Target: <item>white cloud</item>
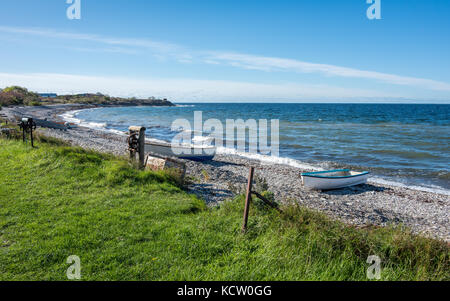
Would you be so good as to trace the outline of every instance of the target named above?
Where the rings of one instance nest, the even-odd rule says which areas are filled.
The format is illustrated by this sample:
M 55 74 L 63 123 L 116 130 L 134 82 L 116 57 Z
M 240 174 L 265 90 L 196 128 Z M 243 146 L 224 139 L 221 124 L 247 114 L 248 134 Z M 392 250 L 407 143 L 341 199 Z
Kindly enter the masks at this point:
M 57 39 L 62 39 L 84 41 L 109 45 L 112 46 L 140 47 L 148 50 L 182 59 L 188 59 L 192 57 L 183 50 L 181 46 L 169 43 L 156 42 L 148 39 L 124 38 L 113 38 L 90 34 L 85 34 L 62 32 L 49 29 L 33 28 L 24 28 L 4 26 L 0 26 L 0 32 L 1 32 L 39 36 Z M 128 50 L 132 52 L 132 49 Z
M 306 62 L 290 59 L 277 58 L 234 53 L 227 53 L 211 52 L 209 58 L 215 62 L 220 61 L 234 66 L 251 69 L 265 71 L 292 71 L 302 73 L 320 73 L 329 76 L 333 76 L 354 78 L 371 79 L 397 85 L 417 86 L 432 90 L 443 91 L 450 91 L 450 84 L 442 82 L 426 79 L 402 76 L 395 75 L 377 72 L 360 70 L 356 69 L 324 64 L 319 64 Z
M 200 63 L 214 65 L 227 64 L 239 68 L 264 71 L 266 72 L 277 71 L 304 73 L 315 73 L 330 77 L 355 78 L 373 80 L 390 84 L 408 86 L 430 90 L 445 92 L 450 92 L 450 84 L 443 82 L 427 79 L 403 76 L 378 72 L 361 70 L 333 65 L 304 62 L 299 60 L 271 57 L 260 56 L 240 53 L 200 51 L 191 51 L 182 46 L 170 43 L 166 43 L 156 42 L 148 39 L 132 38 L 114 38 L 88 34 L 83 34 L 63 32 L 48 29 L 32 28 L 23 28 L 4 26 L 0 26 L 0 32 L 31 35 L 62 39 L 79 40 L 100 44 L 108 45 L 108 48 L 95 48 L 95 51 L 112 52 L 120 52 L 124 54 L 135 54 L 138 48 L 149 51 L 152 56 L 160 60 L 166 60 L 168 57 L 174 59 L 181 63 Z M 93 48 L 79 48 L 78 51 L 94 51 Z M 373 97 L 380 94 L 374 92 Z M 347 89 L 341 88 L 341 92 Z M 324 95 L 328 92 L 323 91 Z
M 131 49 L 122 48 L 118 47 L 102 48 L 94 48 L 74 47 L 65 47 L 65 49 L 82 52 L 102 53 L 115 53 L 126 54 L 130 54 L 134 55 L 139 53 L 139 51 Z
M 24 74 L 0 73 L 0 87 L 15 85 L 24 86 L 35 92 L 54 92 L 60 94 L 72 93 L 99 92 L 115 96 L 132 97 L 145 97 L 154 96 L 168 98 L 177 102 L 202 101 L 309 101 L 326 98 L 330 100 L 339 100 L 352 98 L 377 97 L 381 99 L 388 97 L 399 97 L 399 95 L 386 95 L 376 91 L 360 89 L 350 89 L 325 85 L 306 85 L 293 83 L 279 84 L 268 84 L 232 81 L 216 80 L 170 79 L 150 78 L 146 79 L 138 78 L 105 77 L 63 74 L 43 73 L 30 73 Z

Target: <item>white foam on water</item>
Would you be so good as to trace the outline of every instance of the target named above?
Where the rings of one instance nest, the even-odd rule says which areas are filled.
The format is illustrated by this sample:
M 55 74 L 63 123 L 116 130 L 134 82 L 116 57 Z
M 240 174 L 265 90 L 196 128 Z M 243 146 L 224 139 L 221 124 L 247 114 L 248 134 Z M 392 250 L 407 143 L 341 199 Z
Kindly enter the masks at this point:
M 75 117 L 81 110 L 77 110 L 73 111 L 69 111 L 59 116 L 64 120 L 70 123 L 79 124 L 81 123 L 81 120 Z
M 388 185 L 390 186 L 406 188 L 419 191 L 435 193 L 450 196 L 450 191 L 441 187 L 433 185 L 429 185 L 431 186 L 429 187 L 414 185 L 410 185 L 395 181 L 389 180 L 384 179 L 379 177 L 371 177 L 369 181 L 370 182 L 382 185 Z
M 192 142 L 197 144 L 201 144 L 210 145 L 214 139 L 213 137 L 198 136 L 194 136 L 194 138 L 192 138 Z
M 107 123 L 87 122 L 84 120 L 76 117 L 79 112 L 83 111 L 85 110 L 75 110 L 73 111 L 69 111 L 62 114 L 59 116 L 64 119 L 63 120 L 80 126 L 98 130 L 109 132 L 120 135 L 125 135 L 127 134 L 123 132 L 118 130 L 105 128 L 107 127 Z M 93 109 L 88 109 L 91 110 Z
M 102 130 L 106 130 L 107 123 L 103 123 L 89 122 L 81 122 L 80 125 L 83 125 L 87 127 Z
M 70 111 L 60 115 L 64 120 L 70 123 L 73 123 L 82 126 L 90 128 L 102 130 L 106 129 L 107 123 L 86 122 L 85 120 L 77 118 L 76 116 L 81 110 L 78 110 L 74 111 Z
M 217 154 L 233 155 L 243 157 L 250 159 L 259 161 L 263 163 L 271 164 L 275 164 L 286 165 L 297 168 L 307 170 L 321 171 L 323 169 L 317 166 L 314 166 L 310 164 L 293 159 L 289 158 L 273 156 L 259 154 L 237 151 L 239 150 L 223 147 L 217 147 Z
M 119 135 L 125 136 L 128 134 L 126 133 L 125 132 L 113 129 L 103 129 L 105 130 L 112 133 Z

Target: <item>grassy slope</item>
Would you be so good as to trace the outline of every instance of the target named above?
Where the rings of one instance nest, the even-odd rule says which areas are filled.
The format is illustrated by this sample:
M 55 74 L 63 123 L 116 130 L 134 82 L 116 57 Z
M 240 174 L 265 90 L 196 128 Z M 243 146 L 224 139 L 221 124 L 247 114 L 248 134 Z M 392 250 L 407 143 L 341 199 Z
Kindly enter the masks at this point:
M 355 229 L 330 220 L 319 214 L 293 206 L 285 207 L 285 213 L 281 215 L 256 204 L 251 209 L 249 232 L 245 236 L 240 233 L 243 203 L 242 197 L 215 209 L 207 209 L 201 201 L 178 188 L 169 176 L 160 173 L 142 172 L 131 169 L 126 162 L 116 158 L 71 148 L 41 143 L 36 150 L 19 142 L 0 140 L 0 280 L 64 280 L 68 266 L 65 262 L 69 255 L 77 255 L 81 258 L 82 280 L 366 280 L 367 255 L 377 254 L 382 258 L 382 280 L 415 279 L 449 280 L 449 249 L 446 244 L 413 236 L 398 229 Z

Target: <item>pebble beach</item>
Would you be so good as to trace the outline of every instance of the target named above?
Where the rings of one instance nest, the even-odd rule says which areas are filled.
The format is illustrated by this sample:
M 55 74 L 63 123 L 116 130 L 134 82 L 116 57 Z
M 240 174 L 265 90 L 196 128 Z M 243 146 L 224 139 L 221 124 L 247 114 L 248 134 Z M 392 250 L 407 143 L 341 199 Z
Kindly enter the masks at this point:
M 296 202 L 303 206 L 325 213 L 331 217 L 356 226 L 377 225 L 381 226 L 394 225 L 404 225 L 414 232 L 450 242 L 450 199 L 449 195 L 415 189 L 411 188 L 377 183 L 369 180 L 367 184 L 331 191 L 311 191 L 304 188 L 301 182 L 300 174 L 309 170 L 280 164 L 264 162 L 230 154 L 217 154 L 213 161 L 201 162 L 185 161 L 187 167 L 186 174 L 188 181 L 187 189 L 201 198 L 210 206 L 214 206 L 245 191 L 249 166 L 256 167 L 255 176 L 259 181 L 267 183 L 268 190 L 272 192 L 277 202 Z M 75 127 L 65 131 L 39 128 L 39 132 L 45 135 L 64 140 L 73 145 L 121 156 L 127 154 L 126 136 L 84 127 Z M 85 105 L 72 104 L 36 107 L 22 107 L 4 108 L 0 113 L 12 120 L 18 117 L 26 116 L 57 121 L 63 121 L 60 115 L 68 111 L 96 107 L 96 105 Z

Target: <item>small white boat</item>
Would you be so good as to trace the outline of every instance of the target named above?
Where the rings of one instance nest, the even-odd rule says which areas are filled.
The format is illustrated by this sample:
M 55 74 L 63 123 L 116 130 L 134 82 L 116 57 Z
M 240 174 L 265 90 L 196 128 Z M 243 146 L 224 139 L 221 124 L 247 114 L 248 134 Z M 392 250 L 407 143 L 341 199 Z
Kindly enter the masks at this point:
M 304 186 L 310 189 L 321 190 L 328 190 L 342 188 L 366 183 L 370 173 L 368 171 L 360 172 L 351 171 L 347 169 L 343 169 L 337 170 L 315 172 L 303 173 L 301 174 L 302 178 L 302 182 Z
M 181 159 L 185 159 L 197 161 L 204 161 L 211 160 L 215 157 L 216 147 L 211 145 L 198 145 L 192 144 L 188 145 L 186 144 L 176 145 L 172 146 L 172 144 L 164 142 L 155 142 L 147 140 L 145 144 L 145 153 L 152 153 L 168 157 L 176 157 Z

